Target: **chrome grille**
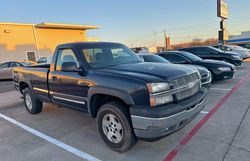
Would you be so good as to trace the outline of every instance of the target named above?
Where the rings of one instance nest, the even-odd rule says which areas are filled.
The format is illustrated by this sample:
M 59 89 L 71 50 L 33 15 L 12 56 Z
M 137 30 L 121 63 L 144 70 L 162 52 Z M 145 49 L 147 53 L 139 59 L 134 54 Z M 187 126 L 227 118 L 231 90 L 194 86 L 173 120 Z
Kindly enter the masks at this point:
M 199 77 L 198 73 L 194 73 L 190 75 L 184 77 L 178 78 L 172 81 L 172 86 L 173 84 L 174 89 L 178 89 L 182 88 L 184 89 L 175 94 L 177 99 L 178 100 L 182 100 L 184 99 L 192 96 L 198 92 L 200 88 L 201 83 L 200 80 L 200 75 Z M 188 88 L 183 88 L 183 87 L 187 87 Z

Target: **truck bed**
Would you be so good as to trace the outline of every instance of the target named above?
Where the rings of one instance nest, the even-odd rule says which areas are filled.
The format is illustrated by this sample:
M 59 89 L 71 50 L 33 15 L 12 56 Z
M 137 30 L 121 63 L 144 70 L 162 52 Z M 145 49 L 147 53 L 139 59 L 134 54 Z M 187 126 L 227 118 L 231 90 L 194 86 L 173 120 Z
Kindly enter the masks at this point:
M 46 101 L 50 100 L 49 97 L 48 90 L 49 92 L 48 85 L 48 74 L 50 70 L 50 65 L 36 65 L 32 66 L 20 67 L 14 69 L 14 80 L 17 85 L 18 85 L 22 82 L 25 82 L 30 84 L 30 86 L 35 94 L 42 100 L 46 100 Z

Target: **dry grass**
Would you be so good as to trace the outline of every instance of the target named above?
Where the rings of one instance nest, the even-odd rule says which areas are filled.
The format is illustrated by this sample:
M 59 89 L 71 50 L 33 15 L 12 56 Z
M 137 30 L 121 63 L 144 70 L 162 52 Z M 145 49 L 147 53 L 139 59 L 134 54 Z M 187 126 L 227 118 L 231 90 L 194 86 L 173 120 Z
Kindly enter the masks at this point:
M 250 58 L 246 59 L 245 58 L 244 62 L 250 62 Z

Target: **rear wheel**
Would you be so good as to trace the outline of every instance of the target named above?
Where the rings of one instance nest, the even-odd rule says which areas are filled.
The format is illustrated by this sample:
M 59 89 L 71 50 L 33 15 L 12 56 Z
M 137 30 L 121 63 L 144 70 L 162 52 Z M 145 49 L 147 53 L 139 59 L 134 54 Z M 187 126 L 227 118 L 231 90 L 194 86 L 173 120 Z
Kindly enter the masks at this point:
M 102 138 L 108 146 L 112 149 L 116 151 L 122 152 L 126 151 L 135 144 L 137 139 L 133 131 L 133 130 L 128 112 L 126 110 L 127 107 L 117 102 L 111 102 L 104 105 L 98 110 L 97 119 L 97 123 L 99 132 Z
M 33 94 L 29 88 L 27 88 L 23 90 L 23 97 L 25 106 L 27 111 L 31 114 L 36 114 L 41 112 L 42 111 L 42 107 L 43 105 L 42 101 L 38 100 Z

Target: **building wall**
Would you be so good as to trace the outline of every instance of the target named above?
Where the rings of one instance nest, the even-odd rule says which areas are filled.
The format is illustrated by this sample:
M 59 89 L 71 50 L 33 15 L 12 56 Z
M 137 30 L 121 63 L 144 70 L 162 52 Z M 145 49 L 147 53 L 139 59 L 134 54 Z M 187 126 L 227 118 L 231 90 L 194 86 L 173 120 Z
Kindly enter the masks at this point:
M 0 63 L 6 61 L 12 61 L 10 60 L 17 61 L 22 61 L 27 59 L 26 54 L 27 51 L 36 51 L 35 39 L 34 38 L 32 26 L 24 25 L 0 25 Z
M 39 57 L 47 56 L 52 55 L 54 50 L 58 44 L 74 42 L 78 42 L 87 41 L 86 38 L 86 31 L 80 30 L 61 29 L 53 29 L 37 28 L 36 31 L 37 42 Z
M 7 24 L 0 24 L 0 63 L 7 61 L 22 61 L 27 60 L 26 52 L 31 51 L 36 52 L 36 59 L 39 59 L 40 57 L 52 55 L 55 48 L 58 44 L 74 42 L 78 42 L 87 41 L 86 34 L 85 30 L 61 29 L 39 28 L 33 27 L 33 25 Z

